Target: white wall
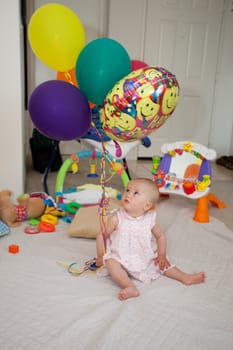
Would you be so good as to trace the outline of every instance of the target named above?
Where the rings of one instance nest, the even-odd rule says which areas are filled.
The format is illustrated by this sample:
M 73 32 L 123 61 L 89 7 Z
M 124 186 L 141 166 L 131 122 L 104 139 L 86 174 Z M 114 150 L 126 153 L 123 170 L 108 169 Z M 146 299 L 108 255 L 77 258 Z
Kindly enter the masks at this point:
M 0 20 L 0 43 L 1 51 L 0 58 L 1 76 L 0 93 L 1 115 L 0 144 L 0 162 L 1 166 L 0 177 L 0 189 L 8 188 L 12 190 L 15 196 L 20 195 L 24 190 L 24 141 L 23 134 L 23 100 L 22 96 L 23 92 L 22 84 L 23 80 L 23 76 L 21 68 L 22 56 L 22 51 L 20 47 L 20 21 L 19 0 L 11 0 L 1 3 Z
M 224 20 L 222 25 L 221 42 L 219 50 L 219 61 L 217 69 L 217 74 L 215 94 L 215 99 L 213 109 L 212 124 L 210 134 L 210 146 L 216 150 L 217 150 L 218 155 L 233 155 L 233 110 L 232 106 L 233 96 L 233 39 L 232 37 L 233 33 L 233 4 L 232 0 L 227 0 L 224 16 Z

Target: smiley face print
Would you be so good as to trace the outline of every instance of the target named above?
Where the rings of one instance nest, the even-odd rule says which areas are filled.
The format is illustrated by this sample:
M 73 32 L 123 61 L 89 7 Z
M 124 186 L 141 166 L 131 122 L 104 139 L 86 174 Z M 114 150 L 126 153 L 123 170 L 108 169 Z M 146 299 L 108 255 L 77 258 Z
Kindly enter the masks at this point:
M 146 78 L 150 81 L 156 79 L 156 78 L 160 78 L 162 75 L 162 73 L 154 68 L 155 67 L 150 68 L 150 67 L 146 69 L 145 69 L 144 73 Z
M 114 86 L 109 92 L 107 96 L 108 102 L 110 103 L 114 102 L 117 98 L 119 98 L 123 97 L 124 93 L 123 84 L 124 83 L 123 80 L 121 80 L 117 82 Z
M 179 97 L 179 85 L 174 75 L 165 69 L 160 67 L 145 67 L 136 71 L 132 72 L 115 84 L 115 86 L 110 90 L 105 99 L 104 104 L 100 111 L 100 116 L 102 127 L 107 135 L 114 140 L 126 142 L 141 138 L 148 135 L 155 130 L 162 126 L 168 119 L 176 107 Z
M 100 111 L 100 119 L 102 124 L 102 128 L 108 128 L 110 129 L 114 127 L 115 122 L 114 113 L 115 109 L 114 108 L 111 104 L 107 103 L 106 103 L 103 110 Z
M 131 116 L 127 114 L 122 112 L 119 117 L 115 117 L 115 127 L 121 131 L 119 132 L 126 132 L 130 131 L 134 129 L 136 125 L 136 119 Z
M 150 122 L 157 114 L 159 110 L 160 106 L 159 104 L 153 102 L 150 97 L 145 97 L 138 101 L 136 105 L 137 113 L 137 118 L 142 121 Z
M 172 86 L 171 88 L 167 88 L 164 93 L 162 100 L 162 107 L 161 105 L 163 115 L 168 115 L 172 113 L 176 106 L 178 102 L 179 98 L 179 91 L 178 86 Z

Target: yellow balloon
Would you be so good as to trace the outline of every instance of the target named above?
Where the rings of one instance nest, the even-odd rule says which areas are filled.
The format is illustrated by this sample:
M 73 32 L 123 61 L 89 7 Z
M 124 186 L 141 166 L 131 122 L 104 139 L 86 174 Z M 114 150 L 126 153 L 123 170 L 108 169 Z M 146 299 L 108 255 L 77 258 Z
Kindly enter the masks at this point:
M 72 69 L 75 65 L 78 56 L 85 44 L 85 34 L 83 26 L 77 15 L 70 9 L 63 5 L 54 3 L 52 4 L 47 4 L 42 6 L 35 11 L 29 21 L 28 34 L 29 42 L 34 53 L 44 64 L 57 71 L 64 72 Z

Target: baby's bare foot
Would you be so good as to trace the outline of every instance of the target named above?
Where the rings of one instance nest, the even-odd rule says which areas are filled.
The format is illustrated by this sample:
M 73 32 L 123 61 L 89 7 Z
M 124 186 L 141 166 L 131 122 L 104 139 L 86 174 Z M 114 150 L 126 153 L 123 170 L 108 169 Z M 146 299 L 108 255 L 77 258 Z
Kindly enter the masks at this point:
M 139 296 L 139 291 L 134 287 L 129 287 L 125 288 L 120 291 L 118 296 L 120 300 L 126 300 L 126 299 Z
M 186 285 L 190 285 L 203 283 L 205 281 L 205 277 L 206 277 L 204 272 L 198 272 L 200 273 L 190 274 L 186 274 L 185 279 L 184 277 L 183 283 Z

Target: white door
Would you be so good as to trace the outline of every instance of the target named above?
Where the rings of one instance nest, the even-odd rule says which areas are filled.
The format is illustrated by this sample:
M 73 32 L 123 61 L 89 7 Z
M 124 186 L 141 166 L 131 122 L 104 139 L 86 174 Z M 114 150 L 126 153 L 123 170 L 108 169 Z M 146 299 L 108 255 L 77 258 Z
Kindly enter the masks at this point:
M 156 154 L 160 154 L 160 148 L 163 143 L 181 140 L 191 140 L 208 146 L 213 101 L 220 34 L 224 4 L 224 0 L 150 0 L 146 1 L 134 0 L 112 0 L 110 8 L 109 35 L 117 39 L 124 44 L 134 59 L 140 59 L 150 65 L 163 67 L 175 74 L 180 85 L 180 101 L 175 111 L 165 124 L 158 130 L 150 135 L 152 143 L 151 147 L 147 148 L 139 146 L 138 157 L 150 157 Z

